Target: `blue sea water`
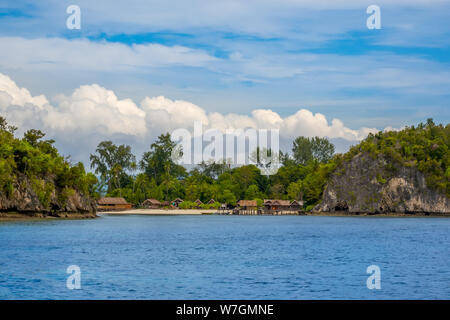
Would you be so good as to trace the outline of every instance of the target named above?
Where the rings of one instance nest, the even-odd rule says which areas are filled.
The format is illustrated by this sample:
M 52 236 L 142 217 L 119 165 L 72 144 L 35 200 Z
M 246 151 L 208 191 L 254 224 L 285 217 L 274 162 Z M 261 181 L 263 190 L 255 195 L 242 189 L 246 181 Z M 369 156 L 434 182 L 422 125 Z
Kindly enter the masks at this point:
M 450 218 L 326 217 L 286 216 L 105 216 L 92 220 L 67 220 L 7 222 L 0 223 L 0 299 L 450 299 Z M 381 289 L 368 290 L 366 283 L 369 274 L 365 272 L 369 265 L 378 265 L 381 271 Z M 66 280 L 70 275 L 66 272 L 69 265 L 80 266 L 81 289 L 67 289 Z

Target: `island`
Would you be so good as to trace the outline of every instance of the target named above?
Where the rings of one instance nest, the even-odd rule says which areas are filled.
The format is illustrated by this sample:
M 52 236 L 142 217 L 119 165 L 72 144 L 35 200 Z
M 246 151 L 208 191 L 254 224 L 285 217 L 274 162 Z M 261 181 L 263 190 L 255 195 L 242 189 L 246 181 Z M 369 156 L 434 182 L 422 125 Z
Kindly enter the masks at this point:
M 30 217 L 35 218 L 95 218 L 98 211 L 123 214 L 210 214 L 217 213 L 255 215 L 263 214 L 334 215 L 450 215 L 450 125 L 435 124 L 432 119 L 418 125 L 395 131 L 382 131 L 372 134 L 343 154 L 335 154 L 333 145 L 324 137 L 299 137 L 294 140 L 291 154 L 280 152 L 281 167 L 272 175 L 263 175 L 257 164 L 232 167 L 224 161 L 219 163 L 213 161 L 203 162 L 189 172 L 170 157 L 176 145 L 168 133 L 160 135 L 138 162 L 129 145 L 116 145 L 111 141 L 102 141 L 90 158 L 92 172 L 87 172 L 83 163 L 73 164 L 59 153 L 52 140 L 44 140 L 45 133 L 36 129 L 27 130 L 21 138 L 15 136 L 17 128 L 8 124 L 5 118 L 0 117 L 0 218 Z

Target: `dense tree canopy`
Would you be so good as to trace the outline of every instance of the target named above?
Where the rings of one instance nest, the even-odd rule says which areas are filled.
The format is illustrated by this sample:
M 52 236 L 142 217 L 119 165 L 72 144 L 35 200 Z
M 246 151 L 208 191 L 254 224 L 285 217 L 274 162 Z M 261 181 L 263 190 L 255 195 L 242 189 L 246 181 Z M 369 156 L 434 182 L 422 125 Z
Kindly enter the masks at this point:
M 130 146 L 124 145 L 116 146 L 110 141 L 103 141 L 98 146 L 95 154 L 90 154 L 91 168 L 95 168 L 95 173 L 99 175 L 102 183 L 107 184 L 107 190 L 111 191 L 114 189 L 120 189 L 122 184 L 126 182 L 127 178 L 126 171 L 133 170 L 136 168 L 135 160 L 135 156 L 132 154 Z
M 306 165 L 312 161 L 317 161 L 323 163 L 330 161 L 335 151 L 335 148 L 333 144 L 329 142 L 329 140 L 325 138 L 313 137 L 314 138 L 301 137 L 297 137 L 294 141 L 292 150 L 293 158 L 297 164 Z
M 224 162 L 218 163 L 211 161 L 203 162 L 189 172 L 172 162 L 170 154 L 175 146 L 168 134 L 160 136 L 150 151 L 144 154 L 141 164 L 144 173 L 140 174 L 126 186 L 123 193 L 129 201 L 138 204 L 147 198 L 156 198 L 160 200 L 172 200 L 177 197 L 187 200 L 192 204 L 197 199 L 206 202 L 212 198 L 221 203 L 235 204 L 239 199 L 256 199 L 260 205 L 263 198 L 270 198 L 303 200 L 306 208 L 310 209 L 319 202 L 329 176 L 342 161 L 347 161 L 360 152 L 368 152 L 375 156 L 381 155 L 402 165 L 413 165 L 426 174 L 427 184 L 449 194 L 450 171 L 449 166 L 449 126 L 435 125 L 430 119 L 427 123 L 400 131 L 380 132 L 375 135 L 371 135 L 344 155 L 334 155 L 334 147 L 326 138 L 311 138 L 299 137 L 294 140 L 292 154 L 280 153 L 279 157 L 282 164 L 277 173 L 269 176 L 263 175 L 258 167 L 249 165 L 232 168 Z M 117 190 L 111 194 L 119 194 Z
M 450 198 L 450 123 L 445 126 L 435 124 L 432 119 L 428 119 L 425 124 L 421 123 L 417 127 L 411 126 L 399 131 L 378 132 L 377 134 L 371 134 L 362 142 L 358 145 L 351 148 L 349 152 L 345 154 L 344 159 L 349 159 L 359 152 L 366 152 L 374 157 L 383 156 L 389 161 L 387 169 L 394 175 L 396 171 L 396 165 L 415 167 L 425 175 L 427 186 L 446 193 Z
M 90 155 L 91 166 L 100 179 L 100 184 L 94 174 L 86 172 L 82 163 L 73 165 L 58 153 L 53 140 L 45 140 L 43 132 L 34 129 L 27 131 L 22 139 L 15 137 L 16 128 L 8 124 L 4 118 L 0 117 L 0 191 L 12 194 L 17 173 L 30 177 L 36 191 L 44 203 L 55 188 L 69 192 L 75 189 L 87 195 L 96 196 L 100 193 L 110 196 L 122 196 L 135 205 L 141 205 L 146 199 L 153 198 L 163 201 L 178 198 L 186 200 L 185 206 L 198 206 L 194 201 L 199 200 L 205 203 L 214 198 L 217 206 L 221 203 L 234 204 L 241 199 L 256 200 L 260 206 L 263 199 L 268 198 L 304 200 L 305 209 L 310 209 L 319 202 L 330 174 L 344 161 L 348 161 L 357 154 L 363 152 L 375 157 L 384 157 L 393 175 L 398 166 L 414 166 L 425 175 L 427 185 L 450 196 L 450 125 L 437 125 L 430 119 L 424 124 L 398 131 L 382 132 L 372 134 L 345 154 L 334 155 L 334 146 L 325 138 L 313 138 L 297 137 L 293 144 L 292 154 L 280 152 L 279 157 L 282 165 L 276 173 L 268 176 L 261 174 L 261 170 L 255 165 L 232 167 L 225 162 L 206 161 L 189 171 L 175 162 L 172 155 L 177 146 L 171 139 L 170 134 L 162 134 L 158 138 L 142 156 L 139 162 L 139 172 L 130 145 L 116 145 L 111 141 L 100 142 L 95 153 Z M 45 182 L 48 176 L 54 177 L 54 185 Z
M 163 201 L 181 198 L 188 202 L 184 206 L 197 206 L 194 202 L 197 199 L 205 203 L 212 199 L 218 203 L 225 203 L 233 205 L 240 199 L 249 199 L 256 200 L 260 206 L 265 198 L 290 199 L 304 200 L 307 205 L 311 206 L 319 201 L 328 174 L 331 170 L 332 165 L 321 163 L 314 157 L 305 165 L 299 164 L 288 154 L 278 154 L 283 164 L 276 174 L 269 176 L 263 175 L 258 167 L 254 165 L 246 165 L 232 168 L 226 161 L 217 163 L 211 160 L 203 162 L 189 172 L 183 167 L 174 162 L 172 154 L 176 147 L 169 134 L 163 134 L 151 145 L 150 150 L 144 153 L 139 163 L 142 171 L 136 177 L 122 170 L 122 184 L 108 183 L 113 188 L 108 188 L 107 192 L 108 196 L 122 196 L 132 203 L 138 205 L 150 197 Z M 112 150 L 119 150 L 121 146 L 114 146 L 108 141 L 100 143 L 97 152 L 107 147 Z M 107 178 L 114 179 L 114 175 L 108 173 L 112 165 L 104 166 Z M 91 156 L 91 165 L 98 167 L 97 157 Z M 315 146 L 313 149 L 316 155 L 318 150 Z
M 85 195 L 93 197 L 97 197 L 97 179 L 93 173 L 86 173 L 83 163 L 79 163 L 75 165 L 71 165 L 68 160 L 61 156 L 53 145 L 54 140 L 43 140 L 45 134 L 41 131 L 32 129 L 27 131 L 22 139 L 16 138 L 14 134 L 17 128 L 8 125 L 6 119 L 0 116 L 0 192 L 4 192 L 11 196 L 19 174 L 28 178 L 41 203 L 45 206 L 49 204 L 51 195 L 57 188 L 61 196 L 66 196 L 76 190 Z

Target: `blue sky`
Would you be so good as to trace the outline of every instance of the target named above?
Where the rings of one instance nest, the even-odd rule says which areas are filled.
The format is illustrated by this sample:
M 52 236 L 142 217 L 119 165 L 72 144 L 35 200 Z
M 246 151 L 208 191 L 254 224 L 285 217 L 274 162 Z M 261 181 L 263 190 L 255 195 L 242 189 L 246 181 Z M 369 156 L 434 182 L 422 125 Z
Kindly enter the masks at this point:
M 79 86 L 96 84 L 114 93 L 118 100 L 132 100 L 139 110 L 145 97 L 165 96 L 167 102 L 181 100 L 199 107 L 207 113 L 236 114 L 252 118 L 252 112 L 257 109 L 271 110 L 284 119 L 304 109 L 325 115 L 330 127 L 333 118 L 341 121 L 346 129 L 366 132 L 364 128 L 381 129 L 416 124 L 430 117 L 441 123 L 449 123 L 450 81 L 450 1 L 399 0 L 395 1 L 319 0 L 314 2 L 301 0 L 259 1 L 135 1 L 4 1 L 0 2 L 0 73 L 10 78 L 19 87 L 28 89 L 32 96 L 44 95 L 57 112 L 62 107 L 60 96 L 71 97 Z M 366 8 L 373 3 L 381 7 L 381 30 L 369 30 L 366 26 Z M 72 3 L 81 8 L 81 30 L 66 29 L 67 8 Z M 323 134 L 352 141 L 352 137 L 325 127 Z M 118 134 L 123 141 L 134 141 L 129 132 L 109 130 L 110 134 Z M 58 134 L 47 120 L 35 121 L 54 134 Z M 315 125 L 302 118 L 297 125 L 306 127 Z M 99 132 L 80 128 L 89 136 Z M 18 117 L 20 124 L 34 123 Z M 305 134 L 305 129 L 285 135 Z M 147 129 L 153 122 L 146 122 Z M 75 144 L 68 152 L 74 152 Z

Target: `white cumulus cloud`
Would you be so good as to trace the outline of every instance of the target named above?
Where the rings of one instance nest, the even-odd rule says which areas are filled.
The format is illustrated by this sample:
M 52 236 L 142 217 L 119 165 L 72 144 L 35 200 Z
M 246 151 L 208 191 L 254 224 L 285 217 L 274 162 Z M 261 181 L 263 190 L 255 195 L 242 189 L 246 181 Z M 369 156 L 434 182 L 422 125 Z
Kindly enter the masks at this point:
M 226 129 L 280 129 L 280 137 L 291 139 L 301 135 L 334 138 L 340 138 L 351 141 L 361 140 L 370 132 L 379 131 L 374 128 L 349 129 L 340 119 L 332 119 L 330 123 L 324 115 L 303 109 L 290 116 L 282 117 L 276 112 L 266 109 L 255 109 L 250 116 L 232 113 L 224 114 L 216 112 L 209 113 L 204 109 L 190 102 L 179 100 L 172 100 L 162 96 L 154 97 L 147 97 L 138 105 L 130 99 L 119 99 L 114 92 L 96 84 L 79 86 L 70 96 L 58 95 L 50 103 L 44 95 L 32 96 L 28 90 L 20 87 L 6 75 L 0 74 L 0 113 L 10 122 L 25 130 L 31 128 L 41 129 L 61 143 L 67 153 L 75 154 L 75 158 L 86 159 L 87 155 L 93 151 L 97 143 L 106 139 L 118 139 L 118 142 L 131 144 L 142 150 L 146 149 L 157 135 L 180 128 L 192 129 L 195 121 L 201 121 L 204 127 L 217 129 L 225 133 Z

